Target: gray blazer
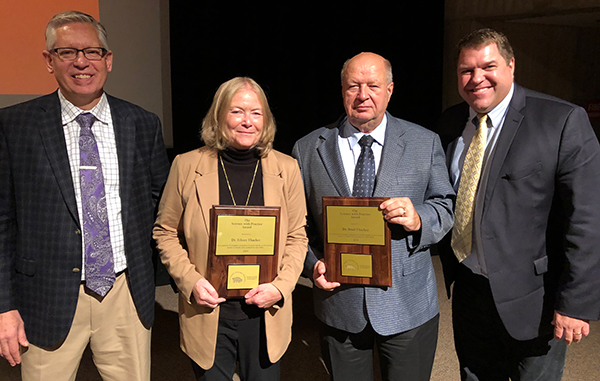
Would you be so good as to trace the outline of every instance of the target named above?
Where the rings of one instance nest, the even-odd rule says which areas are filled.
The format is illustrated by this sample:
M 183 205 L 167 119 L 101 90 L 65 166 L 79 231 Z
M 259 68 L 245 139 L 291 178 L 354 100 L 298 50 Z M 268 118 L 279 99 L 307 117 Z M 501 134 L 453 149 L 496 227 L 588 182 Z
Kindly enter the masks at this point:
M 440 240 L 450 229 L 453 223 L 453 206 L 455 195 L 448 178 L 444 155 L 439 138 L 436 134 L 417 125 L 391 116 L 387 114 L 388 121 L 385 140 L 374 193 L 374 197 L 410 197 L 422 221 L 422 229 L 415 233 L 407 233 L 402 226 L 390 224 L 392 235 L 392 287 L 368 287 L 352 285 L 343 285 L 330 293 L 314 287 L 315 312 L 318 318 L 326 324 L 335 328 L 354 333 L 361 332 L 369 321 L 379 335 L 396 334 L 417 327 L 435 316 L 438 312 L 436 284 L 429 248 Z M 292 154 L 299 161 L 304 183 L 308 209 L 308 231 L 310 240 L 305 265 L 305 275 L 311 278 L 314 265 L 322 256 L 323 239 L 322 234 L 322 196 L 351 196 L 338 147 L 339 129 L 344 119 L 340 118 L 336 123 L 316 130 L 296 142 Z

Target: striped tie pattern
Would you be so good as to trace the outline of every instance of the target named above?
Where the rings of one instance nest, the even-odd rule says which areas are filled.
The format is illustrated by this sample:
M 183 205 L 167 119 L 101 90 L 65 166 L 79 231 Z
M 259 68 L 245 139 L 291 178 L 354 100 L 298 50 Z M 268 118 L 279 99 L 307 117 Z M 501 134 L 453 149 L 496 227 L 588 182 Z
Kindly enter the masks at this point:
M 485 147 L 487 135 L 487 114 L 478 114 L 478 118 L 479 124 L 474 137 L 470 144 L 464 161 L 456 203 L 455 214 L 455 221 L 452 233 L 451 245 L 458 260 L 461 262 L 471 253 L 474 210 L 474 203 L 480 178 Z

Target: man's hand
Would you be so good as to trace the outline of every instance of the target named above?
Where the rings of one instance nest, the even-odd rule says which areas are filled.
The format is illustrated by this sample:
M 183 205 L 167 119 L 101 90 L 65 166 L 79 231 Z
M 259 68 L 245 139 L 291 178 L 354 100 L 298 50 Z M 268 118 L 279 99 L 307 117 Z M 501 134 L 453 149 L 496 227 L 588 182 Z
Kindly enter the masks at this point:
M 192 293 L 197 304 L 204 306 L 207 306 L 211 308 L 215 308 L 221 303 L 225 301 L 225 298 L 220 297 L 212 285 L 206 279 L 202 278 L 196 284 L 193 289 Z
M 266 309 L 272 306 L 276 303 L 283 298 L 281 293 L 273 284 L 269 283 L 264 283 L 252 289 L 245 295 L 246 303 L 249 304 L 253 304 L 259 307 Z
M 21 358 L 19 350 L 19 345 L 26 347 L 29 345 L 25 333 L 23 320 L 17 310 L 12 310 L 4 313 L 0 313 L 0 356 L 4 357 L 12 367 L 21 363 Z
M 325 276 L 326 272 L 326 266 L 322 259 L 318 260 L 313 269 L 313 281 L 316 286 L 324 290 L 328 291 L 332 291 L 336 288 L 340 286 L 340 283 L 336 282 L 328 282 Z
M 398 197 L 396 198 L 392 198 L 383 202 L 380 206 L 384 214 L 386 221 L 403 226 L 405 230 L 410 232 L 421 230 L 421 220 L 419 215 L 416 211 L 411 200 L 407 197 Z
M 584 336 L 588 336 L 590 331 L 589 321 L 587 321 L 569 317 L 561 314 L 555 311 L 552 323 L 555 327 L 554 332 L 554 336 L 556 340 L 564 339 L 567 345 L 571 344 L 571 342 L 577 343 L 581 341 Z

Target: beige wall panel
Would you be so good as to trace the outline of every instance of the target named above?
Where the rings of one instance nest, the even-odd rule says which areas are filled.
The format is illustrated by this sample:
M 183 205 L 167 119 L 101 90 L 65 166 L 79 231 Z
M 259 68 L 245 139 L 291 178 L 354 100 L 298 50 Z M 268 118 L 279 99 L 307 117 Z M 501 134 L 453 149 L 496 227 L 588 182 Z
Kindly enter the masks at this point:
M 492 17 L 518 15 L 526 15 L 553 14 L 566 11 L 583 10 L 590 8 L 596 8 L 600 5 L 598 0 L 447 0 L 445 4 L 446 19 L 454 19 L 478 17 Z
M 444 69 L 443 109 L 462 101 L 456 90 L 456 57 L 455 46 L 461 37 L 473 30 L 483 27 L 490 27 L 506 33 L 515 51 L 516 63 L 515 80 L 523 86 L 559 97 L 584 106 L 590 101 L 600 99 L 600 72 L 597 68 L 600 61 L 600 23 L 595 27 L 583 27 L 540 24 L 538 17 L 547 15 L 568 14 L 588 14 L 592 11 L 600 11 L 600 0 L 574 0 L 555 1 L 541 0 L 505 1 L 501 0 L 451 0 L 446 2 Z

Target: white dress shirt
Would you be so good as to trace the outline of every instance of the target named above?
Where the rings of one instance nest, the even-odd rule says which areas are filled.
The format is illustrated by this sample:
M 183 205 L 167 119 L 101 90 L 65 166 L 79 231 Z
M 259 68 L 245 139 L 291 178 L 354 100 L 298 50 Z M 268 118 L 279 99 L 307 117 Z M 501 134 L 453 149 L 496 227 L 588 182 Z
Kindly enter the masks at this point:
M 80 113 L 91 112 L 96 118 L 92 130 L 97 142 L 102 167 L 107 205 L 107 211 L 109 223 L 110 239 L 113 252 L 115 272 L 123 271 L 127 266 L 124 248 L 124 242 L 123 227 L 121 217 L 121 202 L 119 190 L 119 170 L 115 136 L 110 107 L 105 93 L 95 107 L 88 111 L 80 109 L 67 100 L 59 91 L 63 128 L 76 199 L 80 223 L 83 222 L 79 170 L 80 160 L 79 137 L 81 128 L 75 119 Z M 82 233 L 82 264 L 85 262 L 84 239 Z M 85 279 L 85 266 L 81 266 L 82 281 Z
M 350 191 L 352 192 L 354 183 L 355 167 L 361 152 L 361 146 L 357 143 L 365 134 L 361 132 L 355 127 L 350 124 L 346 118 L 342 123 L 338 139 L 338 145 Z M 384 113 L 383 121 L 369 134 L 373 137 L 374 142 L 371 147 L 374 155 L 375 163 L 375 173 L 378 173 L 379 166 L 381 159 L 381 155 L 384 143 L 387 123 L 387 117 Z

